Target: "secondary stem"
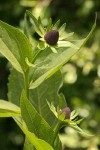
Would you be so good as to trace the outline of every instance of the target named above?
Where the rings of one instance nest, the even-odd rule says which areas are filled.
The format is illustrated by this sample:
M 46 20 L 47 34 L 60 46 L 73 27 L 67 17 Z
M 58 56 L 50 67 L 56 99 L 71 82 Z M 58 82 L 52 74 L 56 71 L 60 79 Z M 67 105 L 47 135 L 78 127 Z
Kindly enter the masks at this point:
M 54 142 L 60 129 L 62 125 L 62 122 L 59 122 L 56 126 L 54 130 L 54 136 L 51 142 L 52 147 L 54 144 Z
M 26 94 L 28 99 L 29 99 L 29 87 L 28 76 L 28 72 L 27 70 L 24 74 L 25 76 L 24 77 L 25 89 Z

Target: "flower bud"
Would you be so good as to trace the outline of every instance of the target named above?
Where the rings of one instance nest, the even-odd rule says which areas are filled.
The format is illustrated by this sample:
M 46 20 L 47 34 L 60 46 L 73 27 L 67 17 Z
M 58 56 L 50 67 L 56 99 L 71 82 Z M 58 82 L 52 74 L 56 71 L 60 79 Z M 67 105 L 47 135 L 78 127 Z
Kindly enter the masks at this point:
M 52 46 L 56 45 L 58 41 L 59 37 L 59 32 L 56 30 L 52 30 L 48 32 L 47 32 L 44 37 L 44 38 L 46 42 L 47 43 Z
M 61 114 L 65 112 L 65 119 L 70 119 L 71 111 L 69 107 L 67 107 L 63 108 L 60 112 L 60 114 Z

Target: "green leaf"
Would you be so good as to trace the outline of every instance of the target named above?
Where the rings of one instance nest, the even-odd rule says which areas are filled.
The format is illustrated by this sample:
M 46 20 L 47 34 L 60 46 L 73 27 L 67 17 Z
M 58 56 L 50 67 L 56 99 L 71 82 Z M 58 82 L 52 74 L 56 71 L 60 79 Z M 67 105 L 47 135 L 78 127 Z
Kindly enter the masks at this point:
M 8 48 L 5 43 L 1 40 L 1 37 L 0 39 L 0 53 L 8 59 L 8 61 L 10 61 L 13 67 L 17 69 L 16 70 L 20 72 L 21 73 L 23 73 L 23 71 L 21 67 L 21 66 L 16 58 L 13 54 Z
M 53 139 L 54 133 L 50 126 L 49 125 L 39 114 L 34 107 L 29 101 L 26 96 L 24 92 L 23 91 L 21 98 L 21 110 L 22 116 L 29 130 L 30 131 L 34 133 L 37 137 L 42 139 L 49 143 L 51 142 L 51 139 Z
M 36 149 L 37 150 L 55 150 L 51 147 L 53 146 L 51 146 L 46 142 L 43 140 L 38 138 L 32 133 L 25 128 L 21 123 L 17 117 L 13 117 L 13 118 L 17 124 L 21 129 L 27 137 L 28 139 L 33 145 Z
M 22 90 L 24 87 L 24 80 L 22 74 L 21 74 L 17 71 L 15 69 L 11 69 L 10 71 L 10 75 L 8 81 L 9 79 L 8 88 L 8 100 L 13 103 L 19 106 L 20 106 L 20 98 Z
M 60 88 L 62 85 L 62 77 L 60 72 L 58 72 L 52 76 L 42 83 L 41 85 L 34 89 L 30 90 L 30 99 L 32 103 L 32 104 L 38 112 L 48 123 L 52 128 L 54 128 L 58 120 L 57 119 L 53 113 L 51 111 L 47 103 L 47 100 L 49 103 L 53 103 L 56 108 L 59 104 L 61 108 L 62 108 L 66 106 L 66 103 L 64 98 L 59 97 L 58 93 Z M 8 95 L 9 101 L 10 101 L 15 104 L 19 106 L 20 104 L 20 98 L 23 87 L 24 89 L 24 84 L 23 77 L 20 73 L 13 69 L 12 68 L 11 73 L 9 79 L 8 89 L 9 89 Z
M 1 21 L 0 22 L 0 53 L 6 57 L 10 62 L 16 70 L 22 73 L 24 72 L 22 71 L 26 71 L 27 67 L 27 64 L 25 62 L 25 58 L 28 57 L 28 58 L 31 63 L 33 56 L 32 47 L 25 35 L 19 30 L 18 29 L 11 26 Z
M 27 138 L 25 138 L 24 149 L 22 150 L 36 150 Z M 54 150 L 62 150 L 62 144 L 59 138 L 59 137 L 58 135 L 54 143 Z
M 81 40 L 77 42 L 76 41 L 76 46 L 80 48 L 76 49 L 76 47 L 70 48 L 58 48 L 57 51 L 58 53 L 55 54 L 51 52 L 49 48 L 48 48 L 40 53 L 39 54 L 35 62 L 34 61 L 34 65 L 36 65 L 36 67 L 30 69 L 30 71 L 31 77 L 30 75 L 31 80 L 30 85 L 30 89 L 36 88 L 39 85 L 45 80 L 53 74 L 63 66 L 67 61 L 71 59 L 71 57 L 79 51 L 82 46 L 84 46 L 84 45 L 87 41 L 92 33 L 96 25 L 96 23 L 95 23 L 92 28 L 90 32 L 87 37 L 83 40 Z
M 32 103 L 35 108 L 39 113 L 49 124 L 53 129 L 58 121 L 54 114 L 51 111 L 47 103 L 47 102 L 51 104 L 52 103 L 57 109 L 57 107 L 59 104 L 59 97 L 58 93 L 60 88 L 62 84 L 62 77 L 60 71 L 56 72 L 53 76 L 49 78 L 36 88 L 32 90 L 30 90 L 30 99 Z M 65 103 L 63 100 L 62 103 L 63 107 L 65 104 Z
M 11 117 L 13 113 L 14 116 L 21 116 L 20 108 L 12 103 L 7 101 L 3 100 L 0 99 L 0 117 Z
M 34 64 L 35 65 L 37 66 L 35 67 L 30 69 L 31 79 L 30 85 L 30 89 L 33 89 L 40 85 L 42 82 L 52 75 L 64 65 L 77 51 L 76 49 L 68 48 L 67 50 L 64 48 L 62 48 L 58 49 L 58 53 L 54 54 L 56 53 L 52 53 L 52 52 L 49 48 L 43 51 L 42 52 L 37 59 Z
M 33 145 L 28 139 L 29 138 L 25 137 L 24 147 L 23 150 L 36 150 Z
M 14 111 L 18 113 L 20 113 L 20 108 L 14 104 L 10 102 L 0 99 L 0 110 L 8 110 L 12 112 L 13 111 L 14 113 Z

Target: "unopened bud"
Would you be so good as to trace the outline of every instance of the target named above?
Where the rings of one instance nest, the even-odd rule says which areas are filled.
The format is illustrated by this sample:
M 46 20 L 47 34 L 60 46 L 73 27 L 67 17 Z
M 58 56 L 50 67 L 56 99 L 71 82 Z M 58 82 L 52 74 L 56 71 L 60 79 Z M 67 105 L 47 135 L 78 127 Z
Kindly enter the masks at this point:
M 71 111 L 69 107 L 66 107 L 62 109 L 60 113 L 61 114 L 65 112 L 65 119 L 70 119 Z
M 48 32 L 47 32 L 44 37 L 44 38 L 46 42 L 47 43 L 52 46 L 56 45 L 58 41 L 59 37 L 59 32 L 56 30 L 52 30 Z

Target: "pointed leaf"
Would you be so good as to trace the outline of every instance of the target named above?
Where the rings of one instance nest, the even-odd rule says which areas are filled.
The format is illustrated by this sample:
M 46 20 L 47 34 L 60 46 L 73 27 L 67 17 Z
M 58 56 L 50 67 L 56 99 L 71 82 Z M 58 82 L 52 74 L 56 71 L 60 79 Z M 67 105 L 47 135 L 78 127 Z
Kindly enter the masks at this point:
M 12 111 L 15 112 L 13 111 L 20 113 L 20 108 L 14 104 L 10 102 L 3 100 L 0 99 L 0 110 L 8 110 L 12 112 Z
M 18 29 L 11 26 L 1 21 L 0 22 L 0 53 L 6 57 L 11 63 L 16 70 L 22 73 L 22 69 L 24 71 L 26 71 L 27 67 L 27 64 L 25 63 L 25 59 L 27 56 L 29 60 L 32 61 L 33 55 L 32 49 L 31 45 L 25 35 L 20 31 Z
M 42 140 L 38 138 L 32 133 L 29 131 L 24 127 L 23 126 L 19 121 L 17 117 L 13 117 L 13 118 L 17 124 L 21 129 L 27 137 L 28 139 L 33 145 L 36 149 L 37 150 L 54 150 L 48 143 L 43 140 Z
M 21 116 L 20 108 L 12 103 L 7 101 L 3 100 L 0 99 L 0 117 L 11 117 L 12 115 L 12 114 L 16 116 Z
M 59 90 L 62 85 L 62 77 L 60 72 L 55 73 L 53 76 L 49 78 L 45 81 L 39 86 L 36 88 L 32 90 L 30 90 L 30 99 L 32 103 L 32 104 L 38 112 L 48 123 L 52 128 L 54 128 L 58 120 L 57 119 L 53 113 L 51 111 L 47 103 L 47 100 L 50 104 L 53 103 L 56 108 L 58 105 L 62 106 L 66 106 L 65 100 L 58 100 L 60 99 L 58 94 Z M 8 96 L 9 100 L 15 104 L 19 106 L 20 104 L 20 98 L 22 90 L 24 87 L 24 83 L 22 75 L 15 70 L 14 69 L 10 71 L 12 72 L 11 73 L 9 79 L 8 90 L 9 88 Z M 61 101 L 60 103 L 58 102 Z
M 48 142 L 49 143 L 50 143 L 52 138 L 53 138 L 54 134 L 53 130 L 51 128 L 47 122 L 41 117 L 34 107 L 29 101 L 25 95 L 25 94 L 23 91 L 21 98 L 21 110 L 22 116 L 24 120 L 25 121 L 27 126 L 29 130 L 29 131 L 33 132 L 36 136 Z
M 15 69 L 11 69 L 13 70 L 10 70 L 10 73 L 8 81 L 9 81 L 8 86 L 8 100 L 13 103 L 17 105 L 18 106 L 20 106 L 20 98 L 22 90 L 24 87 L 24 80 L 22 74 L 21 74 L 17 71 Z
M 56 124 L 58 121 L 58 120 L 55 116 L 51 111 L 47 103 L 47 102 L 51 104 L 53 103 L 53 104 L 57 109 L 57 107 L 59 104 L 59 97 L 58 93 L 60 88 L 62 84 L 62 77 L 60 71 L 58 72 L 51 77 L 49 78 L 36 88 L 32 90 L 30 90 L 30 99 L 32 103 L 35 108 L 39 113 L 49 124 L 52 128 L 54 128 Z M 65 103 L 65 102 L 62 101 L 62 103 Z M 61 104 L 63 105 L 65 104 Z
M 57 51 L 58 53 L 55 54 L 51 52 L 49 48 L 48 48 L 40 53 L 38 57 L 34 63 L 35 66 L 36 64 L 36 67 L 30 69 L 30 71 L 31 77 L 30 75 L 31 80 L 30 85 L 30 89 L 36 88 L 36 87 L 49 77 L 62 67 L 70 58 L 71 60 L 71 57 L 79 51 L 82 46 L 86 43 L 93 31 L 96 25 L 96 23 L 95 23 L 92 28 L 90 32 L 87 37 L 83 40 L 77 43 L 76 41 L 76 45 L 74 49 L 74 47 L 72 48 L 58 48 Z M 76 49 L 76 46 L 79 47 L 80 48 Z
M 12 117 L 12 115 L 15 116 L 21 116 L 21 114 L 13 112 L 6 111 L 4 112 L 0 112 L 0 116 L 1 118 L 8 117 Z
M 1 37 L 0 39 L 0 53 L 8 59 L 8 61 L 10 61 L 12 65 L 15 69 L 21 73 L 23 73 L 23 71 L 21 67 L 21 66 L 18 61 L 13 54 L 8 48 L 5 43 L 1 40 Z

